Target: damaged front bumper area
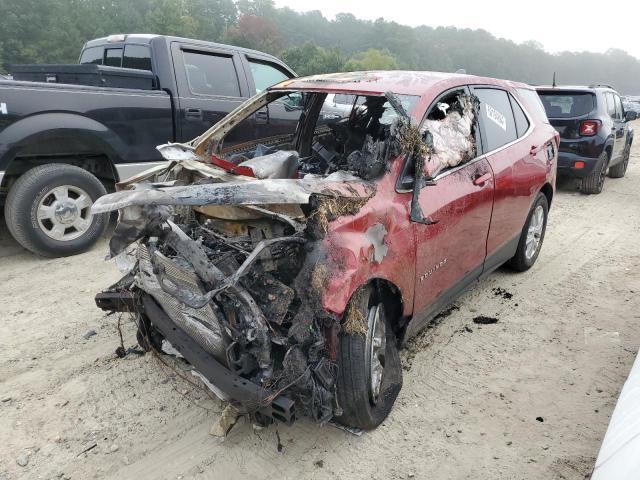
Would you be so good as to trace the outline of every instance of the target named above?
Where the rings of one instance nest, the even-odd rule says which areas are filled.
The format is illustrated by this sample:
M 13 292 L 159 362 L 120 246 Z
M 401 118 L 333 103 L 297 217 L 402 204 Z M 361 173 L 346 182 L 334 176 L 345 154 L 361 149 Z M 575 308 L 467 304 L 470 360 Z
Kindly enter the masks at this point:
M 261 180 L 229 175 L 225 170 L 201 162 L 186 159 L 173 162 L 166 170 L 152 172 L 148 178 L 137 178 L 118 192 L 101 198 L 93 207 L 94 212 L 120 211 L 119 221 L 110 243 L 110 257 L 130 258 L 131 269 L 118 283 L 96 296 L 96 304 L 104 310 L 132 312 L 135 316 L 143 343 L 159 350 L 165 339 L 212 384 L 218 396 L 231 402 L 240 413 L 253 415 L 261 421 L 273 419 L 290 425 L 297 416 L 306 415 L 323 424 L 341 413 L 336 401 L 337 341 L 340 319 L 322 308 L 321 294 L 327 278 L 325 235 L 326 226 L 336 205 L 343 211 L 351 204 L 357 209 L 374 193 L 372 184 L 343 173 L 318 178 Z

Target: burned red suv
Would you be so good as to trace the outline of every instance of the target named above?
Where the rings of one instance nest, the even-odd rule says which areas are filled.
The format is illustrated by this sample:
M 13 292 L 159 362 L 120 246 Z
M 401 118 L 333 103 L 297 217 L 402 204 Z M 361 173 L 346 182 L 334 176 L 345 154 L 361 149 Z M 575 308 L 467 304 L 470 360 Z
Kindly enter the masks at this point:
M 208 380 L 217 394 L 260 422 L 290 422 L 304 414 L 322 423 L 334 418 L 349 426 L 372 430 L 388 415 L 402 385 L 402 371 L 397 349 L 465 289 L 506 262 L 520 272 L 532 267 L 540 251 L 555 184 L 558 135 L 548 122 L 535 91 L 526 85 L 474 76 L 421 72 L 358 72 L 315 76 L 283 81 L 246 102 L 203 135 L 187 144 L 170 144 L 157 147 L 169 162 L 119 185 L 119 190 L 96 201 L 93 212 L 119 211 L 119 221 L 110 243 L 110 253 L 126 271 L 125 277 L 95 298 L 104 310 L 133 312 L 138 326 L 138 340 L 144 348 L 166 349 L 169 343 Z M 238 144 L 233 134 L 236 128 L 254 129 L 255 140 Z M 330 93 L 349 100 L 350 108 L 335 109 L 325 100 Z M 264 136 L 269 122 L 279 122 L 277 135 Z M 270 117 L 272 110 L 286 111 L 290 117 Z

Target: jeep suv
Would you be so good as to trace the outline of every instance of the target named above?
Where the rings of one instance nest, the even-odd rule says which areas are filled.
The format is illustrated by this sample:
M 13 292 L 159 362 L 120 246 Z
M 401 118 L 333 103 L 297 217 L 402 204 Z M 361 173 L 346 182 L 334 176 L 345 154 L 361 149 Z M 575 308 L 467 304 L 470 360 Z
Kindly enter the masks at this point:
M 561 140 L 558 161 L 558 175 L 576 177 L 581 180 L 581 191 L 586 194 L 599 194 L 602 190 L 607 172 L 611 178 L 620 178 L 624 176 L 628 165 L 633 134 L 633 130 L 626 124 L 637 117 L 636 112 L 625 112 L 624 106 L 618 93 L 607 85 L 587 86 L 536 87 L 546 111 L 548 119 L 560 134 Z
M 284 81 L 255 96 L 191 143 L 158 146 L 170 166 L 158 167 L 119 185 L 118 191 L 100 198 L 93 206 L 94 213 L 121 211 L 110 245 L 110 255 L 129 271 L 120 282 L 95 297 L 99 307 L 109 311 L 130 311 L 136 315 L 141 347 L 161 349 L 166 340 L 240 410 L 262 421 L 273 419 L 288 423 L 305 414 L 323 424 L 334 417 L 348 426 L 371 430 L 389 414 L 403 381 L 398 348 L 467 288 L 506 262 L 519 272 L 531 268 L 540 253 L 555 185 L 558 134 L 548 123 L 535 89 L 523 84 L 473 76 L 423 72 L 358 72 L 324 75 Z M 240 144 L 224 140 L 238 127 L 281 102 L 299 113 L 298 123 L 287 134 L 259 136 Z M 323 115 L 328 94 L 351 95 L 350 108 Z

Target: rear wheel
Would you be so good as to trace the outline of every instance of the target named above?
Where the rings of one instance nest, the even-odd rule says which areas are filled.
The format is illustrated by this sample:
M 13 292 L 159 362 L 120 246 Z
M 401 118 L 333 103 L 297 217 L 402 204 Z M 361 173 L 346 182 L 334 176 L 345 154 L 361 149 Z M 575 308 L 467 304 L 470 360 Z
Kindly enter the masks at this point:
M 631 147 L 631 143 L 628 143 L 625 147 L 623 154 L 623 158 L 621 162 L 614 166 L 610 167 L 608 173 L 609 177 L 614 178 L 621 178 L 625 176 L 629 161 Z
M 598 194 L 602 192 L 608 167 L 609 159 L 608 153 L 605 150 L 600 156 L 592 172 L 582 180 L 582 193 L 589 194 Z
M 74 255 L 90 248 L 104 232 L 109 221 L 106 214 L 92 215 L 90 209 L 95 200 L 106 193 L 103 184 L 92 174 L 78 167 L 65 164 L 48 164 L 33 168 L 22 175 L 11 188 L 7 197 L 5 207 L 5 219 L 10 232 L 17 242 L 27 249 L 42 256 L 51 257 Z
M 525 271 L 532 267 L 538 256 L 545 236 L 549 205 L 547 198 L 543 193 L 539 193 L 528 216 L 522 231 L 516 253 L 512 259 L 508 262 L 511 267 L 518 271 Z
M 340 334 L 339 341 L 337 394 L 342 413 L 337 419 L 345 425 L 368 430 L 376 428 L 389 414 L 402 385 L 402 372 L 396 338 L 383 304 L 377 297 L 373 288 L 369 286 L 354 295 L 347 310 L 348 322 L 356 321 Z

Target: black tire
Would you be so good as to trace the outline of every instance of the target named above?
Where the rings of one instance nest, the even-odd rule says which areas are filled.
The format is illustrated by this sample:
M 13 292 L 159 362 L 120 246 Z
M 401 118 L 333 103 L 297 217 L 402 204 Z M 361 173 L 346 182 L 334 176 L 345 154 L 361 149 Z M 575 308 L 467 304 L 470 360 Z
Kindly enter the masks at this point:
M 528 215 L 524 226 L 522 230 L 516 253 L 509 261 L 508 265 L 515 270 L 521 272 L 525 271 L 532 267 L 537 259 L 543 243 L 546 230 L 549 206 L 547 198 L 544 194 L 540 192 L 537 197 Z M 538 242 L 532 255 L 527 252 L 529 230 L 532 225 L 535 213 L 540 206 L 543 217 L 541 230 L 538 235 Z
M 5 221 L 10 232 L 17 242 L 32 252 L 45 257 L 59 257 L 77 254 L 87 250 L 103 235 L 108 224 L 108 214 L 102 214 L 91 217 L 88 212 L 89 206 L 80 208 L 81 192 L 85 192 L 92 202 L 106 193 L 105 187 L 94 175 L 78 167 L 64 164 L 48 164 L 33 168 L 22 175 L 11 188 L 5 202 Z M 39 208 L 43 208 L 40 202 L 54 202 L 43 207 L 56 211 L 58 197 L 52 192 L 58 187 L 67 191 L 68 199 L 73 207 L 70 214 L 72 218 L 79 218 L 85 223 L 80 230 L 73 225 L 64 225 L 63 236 L 58 239 L 52 238 L 54 225 L 50 219 L 38 219 Z M 78 207 L 73 203 L 78 200 Z M 82 205 L 88 202 L 84 199 Z M 46 229 L 50 224 L 51 230 Z M 55 214 L 56 221 L 60 222 Z
M 607 172 L 609 160 L 609 156 L 607 152 L 603 151 L 598 160 L 592 172 L 586 177 L 582 179 L 582 186 L 581 191 L 585 194 L 600 194 L 602 191 Z
M 373 400 L 370 385 L 370 372 L 367 368 L 367 339 L 371 337 L 370 325 L 367 326 L 367 334 L 359 333 L 349 333 L 344 331 L 339 335 L 338 352 L 338 368 L 337 391 L 338 403 L 343 412 L 337 419 L 341 424 L 366 430 L 374 429 L 383 422 L 390 412 L 402 386 L 402 371 L 396 338 L 390 322 L 385 313 L 384 306 L 376 296 L 373 288 L 369 286 L 362 289 L 354 295 L 347 310 L 353 309 L 367 320 L 371 307 L 378 307 L 379 319 L 384 321 L 386 343 L 384 347 L 384 359 L 379 394 Z
M 625 147 L 622 160 L 616 165 L 610 167 L 608 173 L 609 177 L 614 178 L 621 178 L 625 176 L 629 161 L 631 147 L 631 143 L 628 143 Z

